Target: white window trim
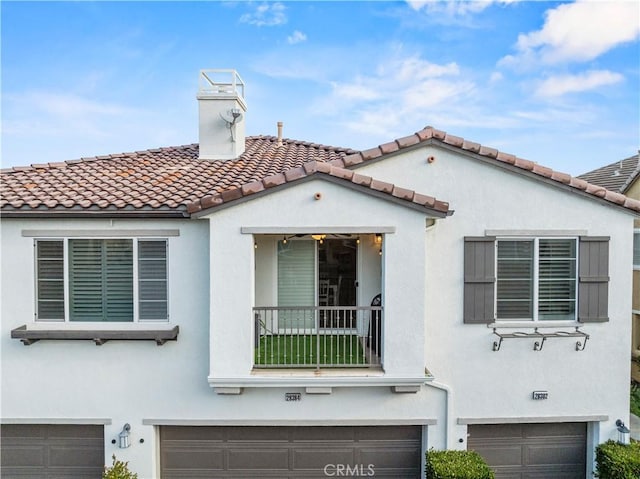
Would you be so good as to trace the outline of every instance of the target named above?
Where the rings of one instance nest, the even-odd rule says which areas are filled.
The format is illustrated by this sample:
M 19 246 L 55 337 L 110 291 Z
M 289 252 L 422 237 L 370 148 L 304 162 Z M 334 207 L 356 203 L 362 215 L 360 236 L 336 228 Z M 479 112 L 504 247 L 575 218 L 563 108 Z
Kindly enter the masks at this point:
M 87 326 L 95 325 L 104 330 L 106 325 L 114 325 L 114 329 L 120 329 L 123 325 L 140 324 L 168 324 L 171 319 L 170 306 L 169 249 L 169 238 L 165 237 L 146 236 L 136 237 L 116 237 L 120 239 L 128 239 L 132 241 L 133 285 L 133 321 L 70 321 L 70 292 L 69 269 L 69 241 L 76 239 L 88 239 L 88 236 L 68 236 L 63 238 L 55 236 L 34 238 L 34 323 L 46 325 L 60 324 L 71 325 L 81 325 L 85 330 Z M 139 319 L 139 279 L 138 246 L 139 241 L 165 241 L 167 246 L 165 262 L 166 272 L 167 306 L 167 319 Z M 41 319 L 37 317 L 38 299 L 38 282 L 36 249 L 37 241 L 63 241 L 63 249 L 64 309 L 65 315 L 64 320 L 54 319 Z M 114 239 L 114 236 L 91 236 L 90 239 L 101 240 Z
M 639 271 L 640 269 L 640 264 L 635 264 L 635 261 L 633 261 L 633 270 L 635 271 Z M 634 239 L 633 243 L 635 244 L 635 238 L 636 234 L 639 234 L 640 236 L 640 228 L 634 228 Z M 635 259 L 635 255 L 634 253 L 634 258 L 632 259 Z
M 524 324 L 549 325 L 553 323 L 557 328 L 560 325 L 570 325 L 577 322 L 578 303 L 579 271 L 579 248 L 580 244 L 579 237 L 575 236 L 550 236 L 541 235 L 533 237 L 515 236 L 508 236 L 496 237 L 495 245 L 494 268 L 496 285 L 494 289 L 494 301 L 495 323 L 501 325 L 510 323 L 512 326 L 516 324 Z M 574 301 L 575 305 L 573 318 L 565 320 L 540 320 L 538 315 L 539 287 L 539 239 L 557 239 L 574 240 L 576 247 L 575 259 L 576 263 L 576 273 L 575 280 Z M 497 307 L 498 297 L 498 243 L 501 241 L 533 241 L 534 245 L 533 266 L 533 318 L 498 318 L 498 311 Z

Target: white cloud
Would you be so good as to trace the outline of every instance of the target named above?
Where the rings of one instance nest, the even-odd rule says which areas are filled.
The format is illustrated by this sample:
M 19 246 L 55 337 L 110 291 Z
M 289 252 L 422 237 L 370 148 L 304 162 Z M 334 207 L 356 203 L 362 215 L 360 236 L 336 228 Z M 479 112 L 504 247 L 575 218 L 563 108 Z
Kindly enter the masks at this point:
M 253 12 L 244 14 L 240 18 L 240 23 L 246 23 L 257 26 L 276 26 L 284 24 L 288 21 L 285 13 L 286 7 L 281 2 L 276 2 L 274 3 L 263 3 L 257 6 Z
M 499 63 L 503 65 L 529 66 L 538 62 L 549 64 L 572 61 L 577 62 L 589 61 L 622 44 L 633 41 L 640 36 L 640 4 L 635 2 L 619 1 L 596 2 L 590 1 L 579 1 L 574 3 L 564 4 L 547 11 L 544 26 L 539 30 L 520 35 L 515 46 L 518 53 L 504 57 Z
M 475 84 L 470 80 L 461 77 L 460 67 L 456 63 L 440 64 L 432 63 L 417 56 L 410 56 L 383 61 L 370 76 L 357 76 L 352 79 L 331 82 L 332 90 L 330 96 L 317 101 L 315 108 L 317 113 L 333 115 L 338 111 L 346 111 L 350 113 L 337 120 L 347 129 L 354 132 L 381 135 L 386 132 L 386 136 L 402 133 L 402 126 L 409 124 L 426 125 L 427 119 L 437 111 L 446 115 L 474 94 Z
M 394 101 L 398 98 L 403 98 L 407 107 L 423 105 L 425 101 L 431 103 L 439 101 L 440 95 L 446 96 L 445 90 L 450 92 L 456 89 L 456 85 L 464 84 L 464 81 L 456 81 L 452 79 L 460 74 L 460 69 L 456 63 L 449 63 L 445 65 L 440 65 L 423 60 L 415 56 L 411 56 L 393 61 L 389 61 L 378 66 L 376 73 L 370 76 L 358 76 L 354 80 L 345 82 L 332 82 L 333 96 L 340 101 L 355 102 L 369 102 L 375 100 L 384 99 Z M 443 77 L 447 77 L 446 81 L 438 81 Z M 443 85 L 449 85 L 446 89 Z M 425 95 L 421 99 L 420 95 Z
M 549 77 L 540 83 L 535 92 L 537 96 L 544 97 L 557 97 L 568 93 L 572 93 L 588 91 L 603 86 L 615 84 L 623 81 L 624 77 L 620 74 L 606 70 L 595 70 L 573 75 L 559 75 Z
M 415 11 L 425 10 L 429 13 L 436 14 L 434 13 L 445 14 L 451 16 L 462 16 L 481 12 L 490 6 L 495 3 L 506 4 L 511 3 L 518 0 L 407 0 L 407 4 Z
M 492 83 L 496 83 L 502 81 L 504 78 L 503 74 L 500 72 L 495 71 L 494 73 L 493 71 L 490 77 L 490 82 Z
M 307 35 L 302 32 L 295 30 L 291 35 L 287 37 L 287 42 L 290 44 L 295 44 L 303 42 L 307 40 Z

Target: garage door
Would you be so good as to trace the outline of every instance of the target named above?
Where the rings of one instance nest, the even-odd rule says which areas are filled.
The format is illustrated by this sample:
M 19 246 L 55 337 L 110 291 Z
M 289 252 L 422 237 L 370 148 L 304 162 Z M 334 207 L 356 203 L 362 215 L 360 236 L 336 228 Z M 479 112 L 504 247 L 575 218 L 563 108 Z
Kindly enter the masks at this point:
M 266 478 L 270 477 L 287 478 L 321 478 L 347 476 L 372 476 L 378 478 L 420 478 L 421 452 L 421 426 L 320 427 L 197 427 L 163 426 L 160 430 L 162 478 L 166 479 L 177 478 Z
M 103 426 L 93 425 L 1 425 L 0 429 L 1 437 L 1 466 L 0 475 L 1 479 L 18 478 L 43 479 L 74 478 L 93 478 L 101 477 L 104 464 L 104 437 Z
M 496 473 L 496 479 L 532 479 L 537 478 L 584 479 L 586 475 L 586 423 L 555 423 L 551 424 L 515 424 L 493 425 L 469 425 L 468 449 L 475 450 L 483 457 Z

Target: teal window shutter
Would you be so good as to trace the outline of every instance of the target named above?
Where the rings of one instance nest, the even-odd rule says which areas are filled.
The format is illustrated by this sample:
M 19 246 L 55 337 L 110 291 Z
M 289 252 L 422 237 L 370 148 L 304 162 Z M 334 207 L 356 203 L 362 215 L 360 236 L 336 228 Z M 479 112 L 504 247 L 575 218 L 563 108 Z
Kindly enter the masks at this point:
M 70 321 L 133 321 L 133 244 L 131 239 L 70 239 L 69 244 L 69 265 Z

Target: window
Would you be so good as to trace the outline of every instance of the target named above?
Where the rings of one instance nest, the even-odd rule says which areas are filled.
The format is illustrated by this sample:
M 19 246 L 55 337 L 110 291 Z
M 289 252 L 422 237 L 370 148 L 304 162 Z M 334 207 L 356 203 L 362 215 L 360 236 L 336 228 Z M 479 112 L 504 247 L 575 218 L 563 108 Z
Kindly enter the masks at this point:
M 167 241 L 154 239 L 92 239 L 36 240 L 36 319 L 42 321 L 94 321 L 125 322 L 168 319 Z
M 551 238 L 536 238 L 534 239 L 501 239 L 497 240 L 496 319 L 523 320 L 576 320 L 577 278 L 577 239 Z
M 581 236 L 577 238 L 539 237 L 497 238 L 493 236 L 464 237 L 464 288 L 463 321 L 468 324 L 485 324 L 500 320 L 576 320 L 580 322 L 608 322 L 609 252 L 609 236 Z

